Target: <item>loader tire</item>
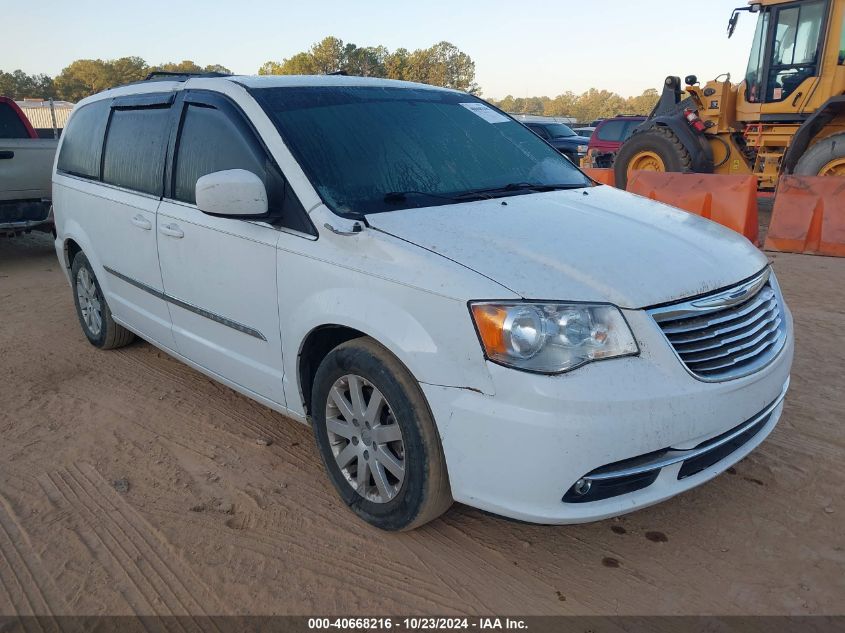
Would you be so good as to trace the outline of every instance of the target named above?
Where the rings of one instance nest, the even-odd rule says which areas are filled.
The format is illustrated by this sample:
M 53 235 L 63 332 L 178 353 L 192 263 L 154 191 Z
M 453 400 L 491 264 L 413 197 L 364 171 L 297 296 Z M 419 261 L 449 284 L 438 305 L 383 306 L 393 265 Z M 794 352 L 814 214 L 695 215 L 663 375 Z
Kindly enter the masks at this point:
M 845 176 L 845 132 L 829 136 L 820 140 L 810 147 L 799 160 L 794 170 L 794 175 L 813 176 Z
M 675 133 L 667 127 L 658 126 L 633 135 L 622 146 L 615 157 L 614 168 L 616 186 L 621 189 L 626 189 L 629 172 L 635 169 L 644 169 L 654 171 L 677 172 L 687 172 L 692 171 L 692 157 Z

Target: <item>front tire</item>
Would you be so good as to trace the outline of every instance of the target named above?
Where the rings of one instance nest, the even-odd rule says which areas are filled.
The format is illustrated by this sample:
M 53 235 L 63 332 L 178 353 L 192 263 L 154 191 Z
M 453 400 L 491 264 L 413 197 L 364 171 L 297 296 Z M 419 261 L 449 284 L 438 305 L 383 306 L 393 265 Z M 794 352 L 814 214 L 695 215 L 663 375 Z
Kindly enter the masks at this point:
M 692 170 L 692 160 L 691 156 L 678 137 L 672 130 L 666 127 L 658 126 L 633 135 L 624 143 L 617 153 L 614 163 L 614 173 L 616 186 L 621 189 L 626 188 L 629 175 L 632 171 L 637 170 L 668 172 L 687 172 Z
M 378 528 L 392 531 L 413 529 L 438 517 L 450 507 L 452 500 L 445 460 L 435 424 L 419 385 L 404 366 L 382 346 L 368 338 L 360 338 L 342 344 L 330 352 L 319 366 L 313 384 L 311 404 L 313 428 L 318 448 L 330 478 L 342 500 L 359 517 Z
M 80 324 L 84 333 L 91 344 L 101 349 L 112 349 L 124 346 L 134 341 L 134 334 L 116 323 L 112 317 L 111 311 L 105 299 L 101 288 L 88 259 L 83 253 L 79 252 L 74 258 L 71 269 L 71 276 L 76 309 Z
M 838 133 L 820 140 L 807 150 L 799 160 L 794 170 L 794 174 L 809 176 L 845 176 L 845 133 Z

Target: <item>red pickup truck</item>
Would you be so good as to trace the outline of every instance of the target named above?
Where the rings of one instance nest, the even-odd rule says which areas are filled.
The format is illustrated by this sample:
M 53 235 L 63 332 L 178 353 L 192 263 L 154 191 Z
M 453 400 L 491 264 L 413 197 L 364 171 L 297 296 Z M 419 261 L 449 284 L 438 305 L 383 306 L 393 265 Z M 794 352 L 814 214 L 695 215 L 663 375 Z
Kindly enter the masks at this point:
M 58 141 L 54 139 L 41 139 L 14 100 L 0 96 L 0 236 L 12 235 L 33 230 L 51 231 L 53 227 L 51 208 L 51 179 L 53 162 Z

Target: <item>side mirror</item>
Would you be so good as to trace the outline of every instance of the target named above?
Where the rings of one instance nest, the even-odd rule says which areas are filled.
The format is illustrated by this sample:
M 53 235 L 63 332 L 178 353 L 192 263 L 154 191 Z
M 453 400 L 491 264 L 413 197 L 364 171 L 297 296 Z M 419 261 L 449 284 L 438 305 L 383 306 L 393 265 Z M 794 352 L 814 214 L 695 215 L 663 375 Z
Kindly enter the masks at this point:
M 201 177 L 196 182 L 195 195 L 197 207 L 203 212 L 210 215 L 245 219 L 250 218 L 256 219 L 266 217 L 268 210 L 268 205 L 266 189 L 261 179 L 253 173 L 242 169 L 233 169 L 214 172 Z
M 729 20 L 727 31 L 727 37 L 730 39 L 734 33 L 738 22 L 739 16 L 738 10 L 734 10 Z

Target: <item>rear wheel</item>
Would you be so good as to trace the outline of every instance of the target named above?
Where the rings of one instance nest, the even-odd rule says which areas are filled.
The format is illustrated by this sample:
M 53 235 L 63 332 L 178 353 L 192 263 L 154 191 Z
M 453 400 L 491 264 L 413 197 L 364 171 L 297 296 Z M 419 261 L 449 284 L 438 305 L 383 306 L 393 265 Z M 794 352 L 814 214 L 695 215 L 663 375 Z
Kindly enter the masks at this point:
M 374 526 L 387 530 L 409 530 L 432 520 L 447 510 L 452 502 L 446 465 L 435 424 L 418 383 L 396 358 L 371 338 L 359 338 L 340 345 L 328 354 L 317 370 L 312 391 L 312 419 L 315 438 L 329 476 L 343 501 L 360 517 Z
M 614 167 L 616 186 L 620 188 L 625 188 L 631 172 L 637 170 L 665 172 L 682 172 L 691 170 L 692 158 L 677 136 L 668 127 L 654 127 L 646 131 L 635 134 L 622 145 L 615 158 Z
M 121 326 L 114 321 L 109 307 L 104 297 L 101 287 L 87 257 L 80 251 L 74 258 L 71 269 L 71 275 L 75 304 L 80 324 L 86 336 L 91 344 L 101 349 L 111 349 L 127 345 L 134 340 L 134 334 Z
M 845 176 L 845 133 L 838 133 L 825 138 L 817 142 L 807 150 L 798 162 L 794 171 L 795 175 L 816 176 Z

